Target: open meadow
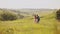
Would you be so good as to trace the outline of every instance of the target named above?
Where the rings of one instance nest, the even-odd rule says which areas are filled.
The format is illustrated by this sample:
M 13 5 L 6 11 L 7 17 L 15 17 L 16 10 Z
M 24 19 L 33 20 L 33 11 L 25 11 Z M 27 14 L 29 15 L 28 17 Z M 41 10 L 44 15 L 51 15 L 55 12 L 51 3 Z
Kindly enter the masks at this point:
M 43 14 L 41 13 L 42 14 L 38 13 L 40 17 L 41 16 L 44 16 L 42 17 L 41 18 L 39 23 L 35 23 L 34 20 L 34 16 L 30 15 L 29 16 L 22 19 L 19 19 L 11 21 L 0 21 L 0 34 L 60 34 L 59 32 L 60 32 L 59 24 L 57 20 L 56 21 L 55 12 L 54 14 L 52 10 L 51 12 L 53 13 L 48 12 L 48 13 L 43 12 Z M 25 15 L 25 14 L 24 13 L 24 15 Z M 57 29 L 57 27 L 58 27 L 58 28 Z

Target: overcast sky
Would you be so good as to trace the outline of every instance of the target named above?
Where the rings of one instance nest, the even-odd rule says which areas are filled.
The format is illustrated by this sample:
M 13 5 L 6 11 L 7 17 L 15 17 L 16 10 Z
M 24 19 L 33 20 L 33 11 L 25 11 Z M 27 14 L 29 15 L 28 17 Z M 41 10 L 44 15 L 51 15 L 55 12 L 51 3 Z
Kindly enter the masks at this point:
M 10 8 L 15 9 L 28 8 L 48 8 L 55 9 L 59 9 L 60 7 L 60 0 L 0 0 L 0 8 L 7 8 L 12 9 Z

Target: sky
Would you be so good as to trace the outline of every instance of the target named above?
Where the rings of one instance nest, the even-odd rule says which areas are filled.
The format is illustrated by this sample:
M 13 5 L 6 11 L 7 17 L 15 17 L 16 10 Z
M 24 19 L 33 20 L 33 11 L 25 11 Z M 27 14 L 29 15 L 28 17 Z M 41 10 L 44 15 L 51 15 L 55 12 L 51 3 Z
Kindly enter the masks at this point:
M 39 9 L 42 8 L 55 9 L 59 9 L 60 7 L 60 0 L 0 0 L 0 8 L 5 8 L 12 9 L 16 9 L 29 8 L 35 8 Z

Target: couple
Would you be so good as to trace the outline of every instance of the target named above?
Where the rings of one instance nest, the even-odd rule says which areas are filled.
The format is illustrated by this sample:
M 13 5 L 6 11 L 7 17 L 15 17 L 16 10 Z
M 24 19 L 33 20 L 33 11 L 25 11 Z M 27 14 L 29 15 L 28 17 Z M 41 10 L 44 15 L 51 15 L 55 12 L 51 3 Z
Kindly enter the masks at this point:
M 39 23 L 40 19 L 41 18 L 37 15 L 34 15 L 35 22 L 38 23 Z

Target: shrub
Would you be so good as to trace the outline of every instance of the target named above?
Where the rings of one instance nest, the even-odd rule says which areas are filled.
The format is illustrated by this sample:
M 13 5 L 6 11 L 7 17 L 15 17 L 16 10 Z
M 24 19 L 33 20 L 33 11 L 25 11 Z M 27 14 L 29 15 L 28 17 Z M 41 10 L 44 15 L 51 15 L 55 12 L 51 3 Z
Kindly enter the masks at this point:
M 59 21 L 60 19 L 60 9 L 56 12 L 56 16 Z
M 0 20 L 4 21 L 9 20 L 14 20 L 18 19 L 17 14 L 16 14 L 12 12 L 7 11 L 3 11 L 0 15 Z

